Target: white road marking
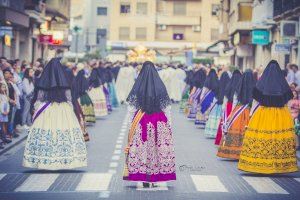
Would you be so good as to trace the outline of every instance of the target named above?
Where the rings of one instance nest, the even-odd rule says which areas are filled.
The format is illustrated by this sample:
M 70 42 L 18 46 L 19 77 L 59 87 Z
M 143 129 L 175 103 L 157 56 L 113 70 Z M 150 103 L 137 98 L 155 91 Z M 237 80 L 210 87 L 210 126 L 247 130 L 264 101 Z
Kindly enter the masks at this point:
M 109 166 L 111 168 L 116 168 L 118 166 L 118 162 L 111 162 Z
M 119 140 L 124 140 L 124 137 L 123 136 L 119 136 L 118 139 Z
M 122 144 L 117 144 L 115 147 L 115 149 L 121 149 L 122 148 Z
M 113 169 L 109 169 L 108 172 L 110 174 L 116 174 L 117 171 Z
M 77 187 L 76 186 L 76 191 L 107 191 L 112 177 L 112 174 L 108 173 L 89 173 L 83 175 L 81 180 Z
M 43 191 L 47 191 L 50 187 L 55 181 L 59 176 L 59 174 L 32 174 L 14 191 L 19 192 L 24 192 Z
M 124 142 L 121 140 L 117 140 L 117 144 L 122 144 Z
M 114 154 L 121 154 L 121 150 L 116 150 L 115 149 Z
M 294 178 L 294 180 L 298 181 L 299 182 L 300 182 L 300 178 Z
M 254 190 L 258 193 L 273 194 L 289 194 L 289 193 L 277 184 L 270 178 L 266 177 L 243 177 L 243 178 L 248 184 L 252 186 Z
M 122 132 L 126 132 L 127 129 L 125 128 L 123 128 L 119 131 Z
M 138 182 L 137 185 L 137 190 L 144 191 L 163 191 L 168 190 L 168 187 L 166 182 L 155 183 L 156 186 L 155 187 L 145 188 L 143 186 L 142 182 Z
M 217 176 L 205 175 L 191 175 L 191 177 L 195 186 L 197 191 L 202 192 L 228 192 L 228 191 L 222 183 Z
M 7 174 L 0 174 L 0 180 L 2 180 L 6 175 Z
M 113 157 L 112 155 L 112 160 L 116 160 L 115 161 L 120 159 L 120 156 L 118 155 L 114 155 Z
M 122 136 L 125 136 L 125 132 L 122 132 L 118 135 Z
M 103 191 L 99 193 L 98 198 L 109 198 L 110 194 L 110 192 L 108 191 Z

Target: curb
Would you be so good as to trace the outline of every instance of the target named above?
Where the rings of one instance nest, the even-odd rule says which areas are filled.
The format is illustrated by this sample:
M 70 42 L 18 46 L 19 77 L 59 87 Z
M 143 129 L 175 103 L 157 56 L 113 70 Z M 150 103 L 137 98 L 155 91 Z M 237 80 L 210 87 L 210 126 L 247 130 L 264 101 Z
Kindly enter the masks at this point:
M 12 142 L 13 143 L 11 143 L 7 145 L 5 145 L 5 148 L 1 150 L 0 151 L 0 156 L 2 155 L 11 149 L 24 141 L 27 137 L 27 133 L 26 131 L 22 133 L 21 133 L 19 137 L 18 138 L 14 138 Z

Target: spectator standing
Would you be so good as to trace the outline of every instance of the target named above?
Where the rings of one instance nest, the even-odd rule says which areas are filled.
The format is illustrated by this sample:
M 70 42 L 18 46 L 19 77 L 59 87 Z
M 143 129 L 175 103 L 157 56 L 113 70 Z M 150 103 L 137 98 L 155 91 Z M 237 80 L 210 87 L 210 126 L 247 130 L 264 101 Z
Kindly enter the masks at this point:
M 9 107 L 9 103 L 7 93 L 7 88 L 5 84 L 1 82 L 0 85 L 0 121 L 1 135 L 1 139 L 3 143 L 10 143 L 11 141 L 8 136 L 7 128 L 8 122 Z M 1 142 L 0 146 L 0 150 L 4 148 Z
M 23 81 L 23 95 L 24 105 L 22 115 L 22 124 L 23 128 L 27 129 L 29 125 L 30 127 L 31 125 L 31 114 L 30 109 L 31 105 L 31 101 L 33 97 L 34 91 L 34 85 L 33 81 L 34 73 L 33 69 L 29 68 L 28 67 L 25 71 Z
M 17 87 L 14 85 L 13 80 L 13 74 L 9 68 L 8 68 L 4 70 L 3 69 L 4 78 L 6 82 L 8 90 L 8 94 L 10 109 L 8 117 L 9 122 L 8 123 L 8 131 L 11 137 L 18 137 L 19 135 L 14 132 L 15 121 L 15 115 L 17 107 Z
M 297 149 L 299 149 L 299 138 L 300 126 L 299 122 L 300 114 L 300 102 L 298 92 L 295 90 L 293 90 L 293 99 L 289 101 L 288 106 L 290 110 L 292 116 L 295 124 L 296 133 L 298 136 L 296 142 L 297 140 Z
M 287 68 L 286 66 L 287 71 L 287 75 L 286 79 L 289 85 L 290 85 L 295 82 L 295 73 L 292 69 L 292 65 L 291 64 L 287 64 Z
M 295 79 L 294 82 L 298 85 L 296 86 L 300 86 L 300 72 L 298 66 L 296 64 L 292 64 L 291 67 L 291 68 L 293 71 L 295 75 Z M 298 88 L 297 89 L 298 91 Z

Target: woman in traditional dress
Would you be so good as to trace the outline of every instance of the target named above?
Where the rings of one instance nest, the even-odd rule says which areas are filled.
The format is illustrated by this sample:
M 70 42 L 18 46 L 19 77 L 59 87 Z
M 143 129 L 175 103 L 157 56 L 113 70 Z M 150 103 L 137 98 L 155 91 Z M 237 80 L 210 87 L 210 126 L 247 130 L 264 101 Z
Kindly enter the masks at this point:
M 123 179 L 130 181 L 139 181 L 143 182 L 144 187 L 149 187 L 150 183 L 175 180 L 176 179 L 175 166 L 175 155 L 170 120 L 170 107 L 171 101 L 169 97 L 165 86 L 159 76 L 152 62 L 147 61 L 143 65 L 142 69 L 127 99 L 129 106 L 131 125 L 128 137 L 128 143 L 125 152 L 125 163 Z
M 242 147 L 245 129 L 249 122 L 250 118 L 250 111 L 252 103 L 252 95 L 253 89 L 255 85 L 255 81 L 254 76 L 252 70 L 247 70 L 242 76 L 242 78 L 237 90 L 236 94 L 235 94 L 238 102 L 229 116 L 226 124 L 224 124 L 224 134 L 222 139 L 220 143 L 219 149 L 217 155 L 219 157 L 233 159 L 239 159 L 240 152 Z
M 239 84 L 242 77 L 242 75 L 240 71 L 239 70 L 235 70 L 232 75 L 232 77 L 230 81 L 227 85 L 225 91 L 225 99 L 224 104 L 225 104 L 222 116 L 220 120 L 216 137 L 215 141 L 215 145 L 219 145 L 223 135 L 223 124 L 226 124 L 228 116 L 229 116 L 231 112 L 233 107 L 234 95 L 237 90 Z
M 196 126 L 202 129 L 204 129 L 206 124 L 207 119 L 210 112 L 216 104 L 216 98 L 214 98 L 218 95 L 219 87 L 219 82 L 217 74 L 215 69 L 210 69 L 208 76 L 207 76 L 199 99 L 200 101 L 197 107 L 197 114 L 196 118 L 195 123 Z
M 89 82 L 88 78 L 89 76 L 89 72 L 88 70 L 84 68 L 83 64 L 79 63 L 77 66 L 78 73 L 77 73 L 76 77 L 76 81 L 78 90 L 75 92 L 79 93 L 76 95 L 80 98 L 77 99 L 80 105 L 84 118 L 85 123 L 88 124 L 93 124 L 96 122 L 94 106 L 92 101 L 87 92 L 89 88 Z
M 185 80 L 184 78 L 185 86 L 182 93 L 182 98 L 180 102 L 179 111 L 180 112 L 184 113 L 187 106 L 187 104 L 191 88 L 191 77 L 193 74 L 193 72 L 191 71 L 187 71 L 184 73 L 186 73 L 186 77 Z
M 89 141 L 89 135 L 86 128 L 86 122 L 82 107 L 80 103 L 80 98 L 83 96 L 85 96 L 85 98 L 89 98 L 88 96 L 86 97 L 88 88 L 88 81 L 84 76 L 84 70 L 80 70 L 76 75 L 73 81 L 72 86 L 72 101 L 75 113 L 78 120 L 81 126 L 82 132 L 84 133 L 84 137 L 85 141 Z M 95 115 L 93 115 L 93 119 L 95 122 Z M 89 108 L 93 109 L 93 105 Z M 86 100 L 90 100 L 90 101 L 92 100 L 88 99 Z M 92 118 L 90 117 L 89 117 L 90 119 Z
M 95 68 L 93 68 L 89 79 L 89 88 L 88 94 L 92 100 L 94 107 L 95 114 L 96 118 L 103 117 L 107 115 L 108 115 L 108 111 L 106 102 L 106 98 L 102 88 L 102 84 L 100 78 L 99 80 L 97 69 Z
M 225 93 L 225 89 L 230 80 L 230 76 L 228 71 L 224 71 L 221 75 L 219 82 L 219 91 L 217 96 L 216 97 L 217 101 L 215 106 L 212 109 L 209 115 L 208 120 L 205 126 L 205 130 L 204 135 L 208 138 L 215 138 L 217 133 L 219 123 L 222 115 L 223 109 L 223 105 Z
M 105 96 L 107 109 L 108 113 L 111 113 L 112 111 L 112 106 L 110 100 L 110 96 L 108 88 L 107 90 L 108 84 L 108 76 L 106 68 L 100 63 L 98 68 L 97 69 L 97 74 L 98 76 L 101 81 L 102 85 L 102 89 Z
M 195 73 L 193 77 L 193 84 L 194 86 L 190 94 L 189 101 L 190 108 L 189 110 L 188 119 L 194 120 L 196 119 L 197 109 L 199 102 L 199 100 L 204 83 L 206 79 L 206 73 L 205 69 L 201 68 L 196 72 Z
M 119 107 L 119 103 L 116 93 L 115 86 L 115 82 L 113 73 L 111 67 L 107 67 L 106 70 L 107 70 L 108 82 L 108 88 L 110 96 L 110 102 L 113 108 L 115 108 Z
M 272 60 L 265 69 L 261 77 L 258 81 L 253 91 L 253 98 L 260 104 L 255 110 L 246 129 L 239 161 L 238 165 L 238 169 L 245 171 L 264 174 L 283 173 L 295 172 L 298 171 L 296 153 L 295 131 L 293 121 L 290 113 L 286 104 L 293 96 L 292 92 L 281 70 L 279 65 L 276 61 Z
M 118 99 L 119 100 L 121 104 L 125 102 L 126 98 L 128 95 L 134 84 L 135 78 L 135 69 L 127 64 L 124 65 L 124 66 L 120 68 L 116 81 L 116 91 Z
M 30 127 L 27 140 L 25 147 L 23 161 L 23 166 L 26 167 L 51 170 L 70 169 L 79 167 L 83 167 L 87 165 L 87 154 L 82 131 L 73 110 L 71 92 L 71 86 L 67 79 L 66 71 L 60 62 L 60 58 L 52 58 L 46 66 L 36 86 L 37 90 L 37 99 L 35 103 L 35 112 L 33 116 L 33 125 Z

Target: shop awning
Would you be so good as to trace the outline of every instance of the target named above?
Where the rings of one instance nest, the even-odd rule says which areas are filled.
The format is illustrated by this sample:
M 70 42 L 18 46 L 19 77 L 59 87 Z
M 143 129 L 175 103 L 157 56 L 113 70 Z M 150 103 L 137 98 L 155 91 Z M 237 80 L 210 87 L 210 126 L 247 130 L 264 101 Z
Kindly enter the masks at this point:
M 2 22 L 4 24 L 22 27 L 26 28 L 29 27 L 29 16 L 26 14 L 12 9 L 8 7 L 4 7 L 0 6 L 0 22 Z

